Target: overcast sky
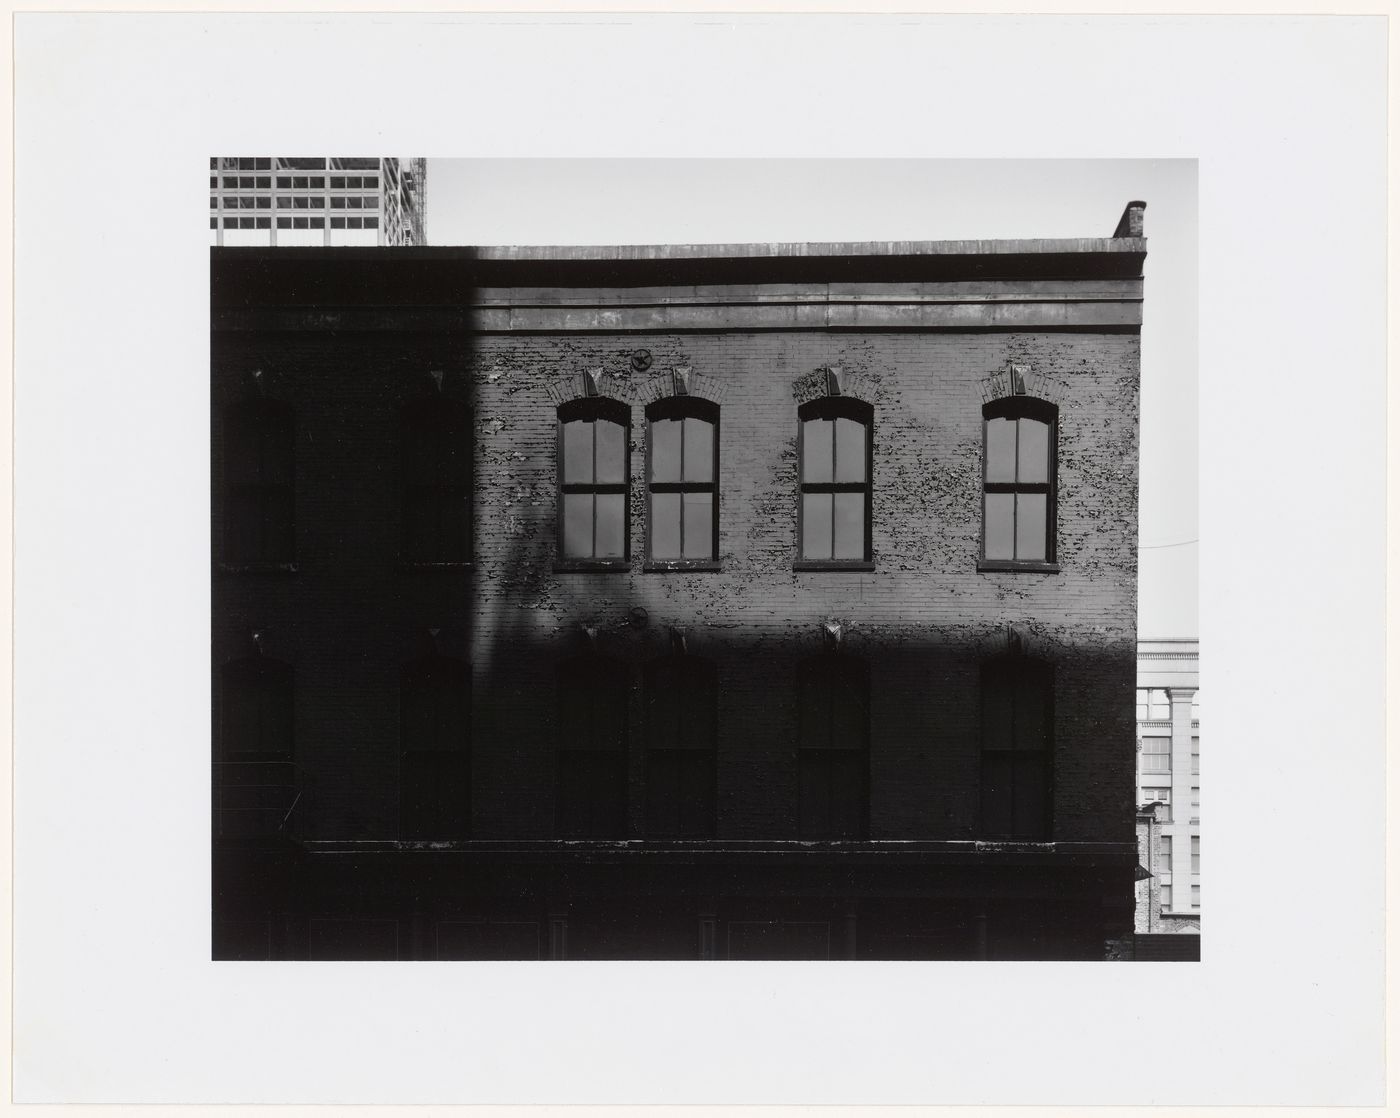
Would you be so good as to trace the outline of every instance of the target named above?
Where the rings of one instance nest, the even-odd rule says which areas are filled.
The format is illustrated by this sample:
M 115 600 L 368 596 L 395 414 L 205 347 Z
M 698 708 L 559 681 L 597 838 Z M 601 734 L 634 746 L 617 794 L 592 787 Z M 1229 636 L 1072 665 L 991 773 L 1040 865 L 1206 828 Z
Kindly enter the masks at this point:
M 1146 259 L 1142 367 L 1139 635 L 1146 637 L 1197 636 L 1197 189 L 1195 160 L 489 160 L 428 160 L 427 236 L 430 244 L 602 244 L 1093 237 L 1111 234 L 1128 200 L 1146 200 Z

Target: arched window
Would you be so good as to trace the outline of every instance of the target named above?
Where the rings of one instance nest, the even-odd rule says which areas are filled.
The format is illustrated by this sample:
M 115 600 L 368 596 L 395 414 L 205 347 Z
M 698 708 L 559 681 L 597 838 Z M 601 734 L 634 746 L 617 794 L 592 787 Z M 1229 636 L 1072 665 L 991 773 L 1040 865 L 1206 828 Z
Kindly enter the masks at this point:
M 666 656 L 647 665 L 644 676 L 647 743 L 646 825 L 648 837 L 679 838 L 710 838 L 715 834 L 716 737 L 717 722 L 717 677 L 714 662 L 688 655 Z
M 861 659 L 842 654 L 826 654 L 803 661 L 798 668 L 799 710 L 799 835 L 805 839 L 864 839 L 867 827 L 868 754 L 870 717 L 868 665 Z
M 1042 569 L 1056 562 L 1057 408 L 1052 404 L 1032 397 L 1011 396 L 984 405 L 984 497 L 982 547 L 982 566 L 992 569 Z
M 629 681 L 626 666 L 615 660 L 589 655 L 567 661 L 558 667 L 558 740 L 556 790 L 556 833 L 563 838 L 623 838 L 627 829 L 627 786 Z
M 408 665 L 402 670 L 400 693 L 400 836 L 410 839 L 459 839 L 469 836 L 471 800 L 470 741 L 471 674 L 468 664 L 436 654 Z
M 981 728 L 982 740 L 981 833 L 988 839 L 1047 840 L 1051 832 L 1051 783 L 1053 752 L 1053 666 L 1040 660 L 1008 654 L 984 663 L 981 673 Z
M 603 568 L 625 565 L 629 552 L 629 461 L 630 411 L 625 405 L 613 399 L 589 396 L 559 406 L 558 469 L 560 493 L 558 520 L 560 555 L 564 564 Z
M 403 558 L 412 562 L 463 563 L 471 559 L 471 525 L 473 450 L 470 411 L 463 405 L 450 399 L 434 398 L 413 403 L 404 409 L 401 428 L 402 526 Z
M 236 565 L 287 564 L 294 559 L 294 419 L 291 405 L 271 400 L 254 400 L 234 404 L 225 414 L 223 426 L 223 462 L 224 509 L 223 554 L 225 562 Z
M 719 406 L 692 396 L 674 396 L 654 402 L 646 410 L 649 427 L 647 466 L 649 496 L 648 557 L 652 562 L 669 566 L 717 562 L 719 510 Z
M 836 565 L 870 562 L 871 555 L 872 441 L 873 407 L 851 397 L 831 396 L 810 401 L 800 407 L 800 562 Z

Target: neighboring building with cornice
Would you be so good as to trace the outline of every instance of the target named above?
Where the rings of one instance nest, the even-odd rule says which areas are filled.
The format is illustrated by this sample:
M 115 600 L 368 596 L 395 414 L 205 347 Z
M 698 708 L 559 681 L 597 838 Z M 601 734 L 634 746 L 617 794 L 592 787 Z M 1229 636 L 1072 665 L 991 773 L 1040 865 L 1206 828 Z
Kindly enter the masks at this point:
M 1053 240 L 744 245 L 212 250 L 214 956 L 224 958 L 1097 959 L 1132 930 L 1135 865 L 1131 691 L 1136 673 L 1139 334 L 1142 319 L 1143 205 L 1132 202 L 1111 237 Z
M 1152 875 L 1137 885 L 1136 930 L 1140 933 L 1200 932 L 1200 805 L 1199 642 L 1195 639 L 1159 639 L 1139 641 L 1136 720 L 1138 737 L 1137 796 L 1142 866 Z

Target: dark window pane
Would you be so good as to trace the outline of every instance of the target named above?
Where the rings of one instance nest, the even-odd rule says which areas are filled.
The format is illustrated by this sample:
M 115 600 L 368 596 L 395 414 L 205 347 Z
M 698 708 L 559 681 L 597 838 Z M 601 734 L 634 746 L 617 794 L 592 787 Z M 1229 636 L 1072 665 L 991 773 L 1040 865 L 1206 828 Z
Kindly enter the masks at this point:
M 624 482 L 627 474 L 625 430 L 622 425 L 599 419 L 595 424 L 596 451 L 595 464 L 597 481 L 601 484 L 615 484 Z
M 336 209 L 345 209 L 345 199 L 342 197 L 331 197 L 330 202 L 331 208 Z
M 292 226 L 292 219 L 289 217 L 278 217 L 276 220 L 276 227 L 280 229 L 290 229 Z
M 680 516 L 680 493 L 653 493 L 652 499 L 651 541 L 653 558 L 668 560 L 681 558 Z
M 688 417 L 684 421 L 685 434 L 684 447 L 684 481 L 705 482 L 713 480 L 714 425 L 698 418 Z
M 1013 799 L 1015 755 L 1008 752 L 985 752 L 982 759 L 981 824 L 983 833 L 987 835 L 1007 835 L 1013 832 Z
M 803 498 L 802 527 L 802 556 L 806 559 L 832 559 L 832 539 L 833 493 L 804 493 Z
M 833 481 L 833 434 L 832 421 L 815 419 L 804 421 L 802 447 L 802 482 L 807 483 L 825 483 Z
M 1007 751 L 1015 748 L 1016 704 L 1013 689 L 1002 682 L 1001 677 L 989 673 L 983 676 L 981 711 L 982 747 L 984 751 Z
M 863 559 L 865 555 L 865 493 L 840 492 L 833 495 L 834 537 L 832 557 L 846 559 Z
M 715 828 L 715 755 L 713 750 L 658 750 L 649 751 L 647 764 L 646 815 L 648 837 L 699 839 L 713 837 Z
M 464 752 L 410 752 L 403 755 L 400 766 L 400 830 L 402 838 L 422 840 L 450 840 L 467 838 L 470 832 L 470 755 Z
M 836 482 L 862 482 L 866 480 L 866 428 L 864 424 L 848 418 L 837 418 L 835 422 L 836 454 Z
M 559 836 L 567 838 L 622 838 L 626 832 L 626 753 L 618 751 L 564 750 L 557 755 L 556 826 Z
M 1023 418 L 1019 420 L 1018 481 L 1029 483 L 1045 483 L 1048 479 L 1048 425 L 1038 420 Z
M 1013 541 L 1014 509 L 1015 494 L 1006 493 L 986 493 L 985 498 L 984 516 L 985 534 L 985 557 L 990 560 L 1010 560 L 1014 558 Z
M 1049 677 L 1042 673 L 1028 668 L 1014 682 L 1015 718 L 1015 747 L 1019 750 L 1032 750 L 1043 751 L 1049 748 L 1051 727 L 1051 689 Z
M 707 559 L 713 557 L 713 495 L 709 493 L 688 493 L 683 494 L 684 524 L 684 559 Z
M 1045 759 L 1043 755 L 1018 754 L 1015 758 L 1013 773 L 1012 809 L 1013 817 L 1011 833 L 1027 839 L 1038 839 L 1047 836 L 1047 785 L 1045 779 Z
M 331 176 L 330 181 L 330 187 L 333 189 L 345 189 L 346 181 L 344 177 Z
M 345 198 L 346 207 L 350 209 L 362 209 L 362 201 L 360 197 L 356 196 L 349 196 Z
M 799 668 L 799 746 L 804 749 L 825 748 L 830 746 L 832 737 L 830 673 L 827 669 L 827 660 L 805 663 Z
M 652 423 L 651 466 L 653 482 L 676 482 L 681 480 L 681 444 L 682 422 L 675 420 L 657 420 Z
M 1016 494 L 1016 559 L 1021 560 L 1046 560 L 1046 495 L 1042 493 L 1026 494 Z
M 991 482 L 1013 482 L 1015 478 L 1016 450 L 1016 421 L 1002 418 L 994 418 L 986 421 L 986 481 Z
M 802 750 L 799 759 L 800 800 L 799 805 L 799 831 L 801 838 L 809 840 L 856 839 L 862 837 L 863 829 L 865 790 L 865 751 L 837 750 Z
M 869 721 L 867 688 L 862 677 L 855 670 L 833 673 L 831 705 L 831 743 L 834 748 L 863 750 L 867 747 Z
M 598 494 L 596 498 L 596 515 L 597 519 L 595 539 L 596 558 L 622 558 L 625 553 L 625 500 L 623 494 Z
M 593 558 L 593 494 L 563 494 L 564 522 L 564 553 L 567 558 Z
M 563 424 L 563 450 L 564 484 L 587 484 L 593 482 L 593 442 L 594 424 L 586 421 L 573 421 Z
M 255 220 L 257 229 L 266 229 L 270 228 L 270 218 L 266 217 L 257 217 Z
M 363 226 L 366 229 L 378 229 L 378 217 L 364 217 Z

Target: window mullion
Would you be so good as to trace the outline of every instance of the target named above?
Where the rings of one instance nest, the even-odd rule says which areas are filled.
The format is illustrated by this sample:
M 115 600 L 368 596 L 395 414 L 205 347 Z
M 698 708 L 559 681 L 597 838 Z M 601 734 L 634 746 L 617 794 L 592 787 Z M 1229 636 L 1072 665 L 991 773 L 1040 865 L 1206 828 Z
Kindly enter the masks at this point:
M 832 472 L 832 485 L 836 486 L 839 475 L 839 465 L 837 457 L 837 428 L 840 418 L 834 416 L 830 424 L 832 444 L 831 450 Z M 830 539 L 829 549 L 831 556 L 835 559 L 835 505 L 834 496 L 837 491 L 834 487 L 832 491 L 831 513 L 828 524 Z

